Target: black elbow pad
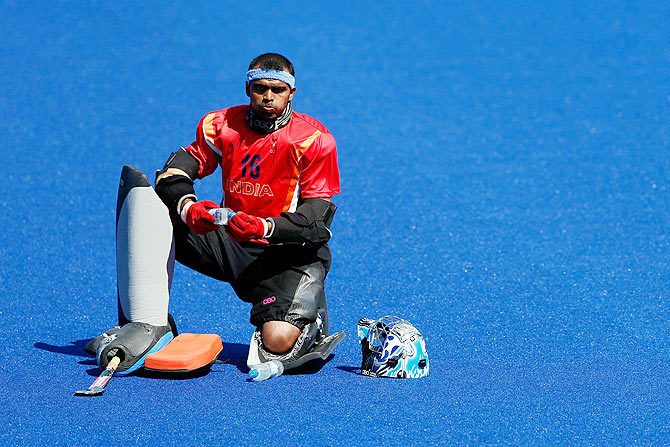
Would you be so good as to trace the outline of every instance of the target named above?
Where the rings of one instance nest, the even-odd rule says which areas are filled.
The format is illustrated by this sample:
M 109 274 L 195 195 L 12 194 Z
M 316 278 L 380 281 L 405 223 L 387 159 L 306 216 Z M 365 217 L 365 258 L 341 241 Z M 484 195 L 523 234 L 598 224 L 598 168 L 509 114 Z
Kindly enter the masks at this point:
M 194 181 L 185 176 L 181 175 L 171 175 L 160 180 L 155 187 L 155 191 L 171 212 L 179 213 L 177 206 L 180 200 L 185 196 L 189 196 L 197 200 L 194 187 Z
M 193 179 L 197 178 L 200 166 L 198 160 L 182 147 L 176 152 L 171 153 L 162 170 L 156 172 L 156 177 L 166 172 L 170 168 L 174 168 L 179 169 L 185 172 L 189 178 Z
M 288 219 L 280 217 L 281 218 L 273 218 L 274 225 L 273 234 L 267 239 L 272 243 L 278 243 L 291 242 L 302 243 L 311 246 L 318 246 L 328 242 L 331 236 L 331 232 L 323 221 L 315 221 L 306 226 L 297 226 Z
M 267 240 L 272 243 L 283 243 L 287 242 L 300 243 L 313 247 L 317 247 L 326 243 L 330 239 L 331 235 L 329 228 L 332 222 L 334 214 L 337 208 L 333 203 L 327 200 L 319 198 L 306 199 L 298 207 L 294 213 L 281 213 L 280 217 L 271 219 L 274 225 L 272 234 Z
M 197 178 L 199 167 L 199 161 L 183 148 L 181 148 L 176 152 L 171 153 L 162 170 L 156 172 L 156 179 L 160 175 L 164 173 L 170 168 L 180 169 L 188 175 L 186 176 L 177 174 L 164 178 L 157 182 L 155 189 L 157 194 L 168 207 L 170 211 L 179 214 L 178 206 L 179 202 L 182 198 L 187 196 L 196 199 L 193 179 Z

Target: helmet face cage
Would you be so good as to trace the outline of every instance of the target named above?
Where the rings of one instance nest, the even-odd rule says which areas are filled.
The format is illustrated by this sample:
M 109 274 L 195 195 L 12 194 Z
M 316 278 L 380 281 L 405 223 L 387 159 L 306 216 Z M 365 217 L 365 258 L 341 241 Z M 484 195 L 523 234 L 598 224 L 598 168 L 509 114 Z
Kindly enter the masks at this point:
M 405 320 L 394 316 L 386 316 L 377 320 L 361 319 L 358 330 L 363 352 L 363 359 L 361 369 L 362 374 L 380 377 L 415 378 L 426 377 L 429 372 L 428 357 L 423 337 L 415 327 Z

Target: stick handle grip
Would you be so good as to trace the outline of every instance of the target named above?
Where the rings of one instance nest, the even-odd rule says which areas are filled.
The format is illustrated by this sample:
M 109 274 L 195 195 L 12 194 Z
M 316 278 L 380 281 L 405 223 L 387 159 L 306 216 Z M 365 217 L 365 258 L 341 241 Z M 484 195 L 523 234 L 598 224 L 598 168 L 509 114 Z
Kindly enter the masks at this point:
M 121 360 L 119 356 L 115 355 L 109 363 L 106 368 L 106 370 L 111 370 L 112 373 L 117 369 L 119 365 Z
M 91 385 L 89 389 L 96 387 L 104 387 L 111 378 L 118 367 L 121 360 L 119 356 L 115 355 L 108 364 L 106 368 L 103 372 Z

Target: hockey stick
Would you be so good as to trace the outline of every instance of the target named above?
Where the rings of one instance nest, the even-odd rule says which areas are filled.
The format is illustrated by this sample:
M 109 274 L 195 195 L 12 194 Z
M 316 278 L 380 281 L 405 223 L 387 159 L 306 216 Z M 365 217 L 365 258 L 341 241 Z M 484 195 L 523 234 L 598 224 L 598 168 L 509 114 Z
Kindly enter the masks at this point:
M 101 374 L 90 386 L 87 390 L 79 390 L 74 392 L 75 396 L 94 396 L 103 394 L 106 385 L 109 381 L 113 375 L 117 368 L 120 362 L 120 356 L 115 355 L 108 364 L 106 368 Z

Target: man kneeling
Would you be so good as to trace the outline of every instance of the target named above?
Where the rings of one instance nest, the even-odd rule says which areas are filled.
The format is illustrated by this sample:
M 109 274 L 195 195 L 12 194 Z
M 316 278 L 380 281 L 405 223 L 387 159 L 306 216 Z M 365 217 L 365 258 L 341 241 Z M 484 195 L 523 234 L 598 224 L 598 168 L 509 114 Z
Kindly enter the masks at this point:
M 249 366 L 272 359 L 280 360 L 289 368 L 301 365 L 329 334 L 329 326 L 324 281 L 331 264 L 331 254 L 327 243 L 331 236 L 330 227 L 336 208 L 331 199 L 340 189 L 335 139 L 317 119 L 292 111 L 292 100 L 296 91 L 293 64 L 280 54 L 266 53 L 251 61 L 246 78 L 246 93 L 251 103 L 208 113 L 199 122 L 194 143 L 172 154 L 157 175 L 155 192 L 143 173 L 127 165 L 123 170 L 117 208 L 117 260 L 119 300 L 119 326 L 88 343 L 87 350 L 97 352 L 99 365 L 104 368 L 114 352 L 120 352 L 123 359 L 117 371 L 122 374 L 131 372 L 142 366 L 144 357 L 168 343 L 177 330 L 167 311 L 175 259 L 182 264 L 208 276 L 229 283 L 240 298 L 252 305 L 250 321 L 257 328 L 252 339 L 248 362 Z M 221 168 L 223 199 L 220 205 L 233 211 L 226 225 L 218 225 L 210 211 L 220 207 L 215 202 L 197 199 L 193 181 L 211 175 L 217 167 Z M 340 340 L 329 340 L 331 350 Z M 324 358 L 325 349 L 321 349 L 319 357 Z

